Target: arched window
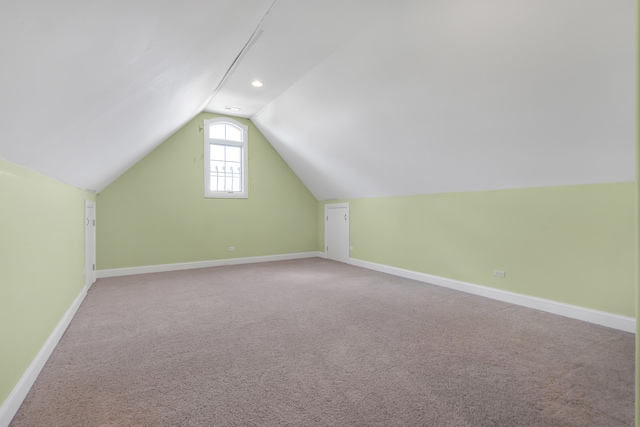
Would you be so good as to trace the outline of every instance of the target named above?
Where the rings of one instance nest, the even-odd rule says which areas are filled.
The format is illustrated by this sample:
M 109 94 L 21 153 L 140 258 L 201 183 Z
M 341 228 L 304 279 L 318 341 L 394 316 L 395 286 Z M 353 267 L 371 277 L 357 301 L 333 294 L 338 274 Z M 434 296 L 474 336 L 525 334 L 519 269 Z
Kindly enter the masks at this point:
M 248 156 L 248 127 L 230 118 L 214 118 L 204 121 L 204 147 L 205 159 L 204 163 L 205 197 L 210 198 L 248 198 L 247 172 Z

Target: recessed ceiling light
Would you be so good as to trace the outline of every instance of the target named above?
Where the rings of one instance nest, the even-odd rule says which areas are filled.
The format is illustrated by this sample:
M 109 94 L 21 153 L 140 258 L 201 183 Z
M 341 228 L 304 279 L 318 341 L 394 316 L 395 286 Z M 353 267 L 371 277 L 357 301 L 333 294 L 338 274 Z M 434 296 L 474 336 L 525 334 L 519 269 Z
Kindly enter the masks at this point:
M 251 86 L 258 87 L 262 87 L 263 85 L 263 83 L 262 82 L 258 80 L 254 80 L 251 84 L 253 85 Z
M 241 111 L 241 108 L 238 107 L 226 106 L 225 105 L 224 109 L 229 111 L 233 111 L 236 112 Z

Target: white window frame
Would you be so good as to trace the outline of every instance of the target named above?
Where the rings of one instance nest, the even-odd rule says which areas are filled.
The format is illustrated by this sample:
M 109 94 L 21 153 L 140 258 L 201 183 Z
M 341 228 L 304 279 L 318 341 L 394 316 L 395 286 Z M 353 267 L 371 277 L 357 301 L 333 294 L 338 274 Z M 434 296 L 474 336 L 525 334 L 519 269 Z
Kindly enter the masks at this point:
M 248 126 L 230 118 L 222 117 L 218 117 L 207 120 L 204 120 L 204 198 L 248 198 Z M 210 148 L 212 144 L 217 145 L 236 146 L 242 148 L 242 163 L 241 167 L 242 173 L 243 192 L 214 191 L 210 189 L 211 164 L 210 159 Z M 227 123 L 241 128 L 241 141 L 234 141 L 209 138 L 210 126 L 215 123 Z

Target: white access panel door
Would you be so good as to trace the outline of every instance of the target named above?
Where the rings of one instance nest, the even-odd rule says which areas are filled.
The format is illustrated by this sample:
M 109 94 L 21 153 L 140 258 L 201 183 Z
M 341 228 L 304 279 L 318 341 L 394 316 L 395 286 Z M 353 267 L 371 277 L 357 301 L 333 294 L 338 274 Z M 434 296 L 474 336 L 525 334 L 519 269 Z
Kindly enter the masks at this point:
M 85 201 L 85 219 L 84 217 L 85 225 L 85 285 L 88 289 L 96 280 L 96 231 L 95 233 L 96 228 L 95 203 L 91 201 Z
M 349 259 L 349 203 L 341 203 L 339 204 L 329 204 L 325 205 L 325 253 L 327 258 L 337 261 L 348 263 Z

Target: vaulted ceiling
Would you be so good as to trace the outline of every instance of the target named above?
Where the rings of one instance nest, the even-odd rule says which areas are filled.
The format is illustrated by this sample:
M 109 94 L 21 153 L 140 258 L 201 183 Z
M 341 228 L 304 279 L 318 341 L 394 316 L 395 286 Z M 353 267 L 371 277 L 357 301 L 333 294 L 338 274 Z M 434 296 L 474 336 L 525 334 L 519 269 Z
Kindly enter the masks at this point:
M 318 199 L 378 196 L 623 181 L 634 180 L 635 0 L 350 0 L 189 0 L 180 2 L 143 0 L 55 1 L 0 2 L 0 157 L 82 188 L 98 192 L 202 110 L 250 117 Z M 265 82 L 261 89 L 249 85 L 255 78 Z

